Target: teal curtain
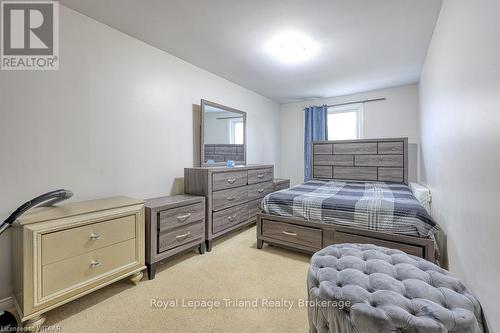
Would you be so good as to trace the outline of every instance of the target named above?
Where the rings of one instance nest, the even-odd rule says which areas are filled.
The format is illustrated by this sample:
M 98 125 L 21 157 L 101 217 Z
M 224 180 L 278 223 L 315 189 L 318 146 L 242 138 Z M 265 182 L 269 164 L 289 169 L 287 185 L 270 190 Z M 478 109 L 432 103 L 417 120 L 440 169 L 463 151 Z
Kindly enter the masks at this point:
M 327 105 L 321 106 L 311 106 L 305 108 L 305 116 L 304 147 L 304 181 L 308 181 L 312 178 L 311 161 L 312 154 L 311 150 L 313 141 L 320 141 L 327 140 Z

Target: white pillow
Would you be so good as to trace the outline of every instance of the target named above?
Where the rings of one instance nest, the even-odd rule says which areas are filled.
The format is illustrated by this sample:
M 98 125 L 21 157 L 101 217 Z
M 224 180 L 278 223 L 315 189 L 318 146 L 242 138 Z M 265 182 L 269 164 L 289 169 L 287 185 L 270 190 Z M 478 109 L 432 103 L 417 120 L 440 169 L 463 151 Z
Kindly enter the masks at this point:
M 409 186 L 413 194 L 420 203 L 422 204 L 429 214 L 431 214 L 431 194 L 429 189 L 421 184 L 410 182 Z

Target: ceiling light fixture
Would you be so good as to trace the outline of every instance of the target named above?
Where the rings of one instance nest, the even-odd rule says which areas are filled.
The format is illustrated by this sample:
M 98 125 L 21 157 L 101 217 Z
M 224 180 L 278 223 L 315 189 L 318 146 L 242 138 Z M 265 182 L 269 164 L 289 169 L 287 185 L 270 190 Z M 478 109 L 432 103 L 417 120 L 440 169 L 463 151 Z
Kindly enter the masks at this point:
M 290 64 L 294 64 L 306 61 L 313 57 L 317 52 L 319 48 L 318 44 L 304 34 L 297 32 L 287 31 L 289 32 L 284 32 L 274 37 L 265 44 L 265 50 L 283 63 Z

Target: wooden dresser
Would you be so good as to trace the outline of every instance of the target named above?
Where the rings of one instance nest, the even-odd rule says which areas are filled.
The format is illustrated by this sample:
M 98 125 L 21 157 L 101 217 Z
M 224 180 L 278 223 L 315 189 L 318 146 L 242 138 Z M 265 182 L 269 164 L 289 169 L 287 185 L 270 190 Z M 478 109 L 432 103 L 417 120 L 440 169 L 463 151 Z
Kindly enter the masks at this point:
M 145 267 L 144 220 L 144 208 L 142 200 L 125 197 L 115 197 L 106 199 L 66 204 L 53 207 L 37 208 L 19 218 L 12 228 L 12 258 L 14 293 L 13 298 L 22 322 L 29 328 L 35 331 L 45 322 L 42 314 L 54 308 L 123 278 L 130 276 L 136 285 L 142 277 L 142 271 Z
M 145 203 L 146 229 L 146 260 L 149 280 L 154 279 L 157 265 L 160 261 L 164 260 L 176 254 L 194 247 L 198 247 L 201 255 L 205 252 L 205 198 L 201 196 L 183 195 L 175 195 L 149 199 Z
M 256 221 L 256 216 L 259 210 L 261 200 L 266 195 L 274 191 L 274 165 L 246 165 L 229 168 L 225 167 L 204 167 L 186 168 L 184 172 L 184 187 L 185 193 L 206 196 L 206 234 L 207 250 L 210 251 L 213 239 L 226 233 L 252 223 Z

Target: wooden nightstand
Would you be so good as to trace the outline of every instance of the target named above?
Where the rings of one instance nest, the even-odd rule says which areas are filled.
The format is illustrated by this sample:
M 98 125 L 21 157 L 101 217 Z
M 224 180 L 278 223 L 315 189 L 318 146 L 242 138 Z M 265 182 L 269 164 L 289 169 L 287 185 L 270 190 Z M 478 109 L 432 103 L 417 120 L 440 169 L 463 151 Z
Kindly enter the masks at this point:
M 155 198 L 146 200 L 145 205 L 146 227 L 146 263 L 150 280 L 155 278 L 156 267 L 159 262 L 180 252 L 197 247 L 198 247 L 200 254 L 205 253 L 205 197 L 189 195 L 177 195 Z
M 290 181 L 289 179 L 285 179 L 275 178 L 274 181 L 274 191 L 278 191 L 289 188 L 290 186 Z

